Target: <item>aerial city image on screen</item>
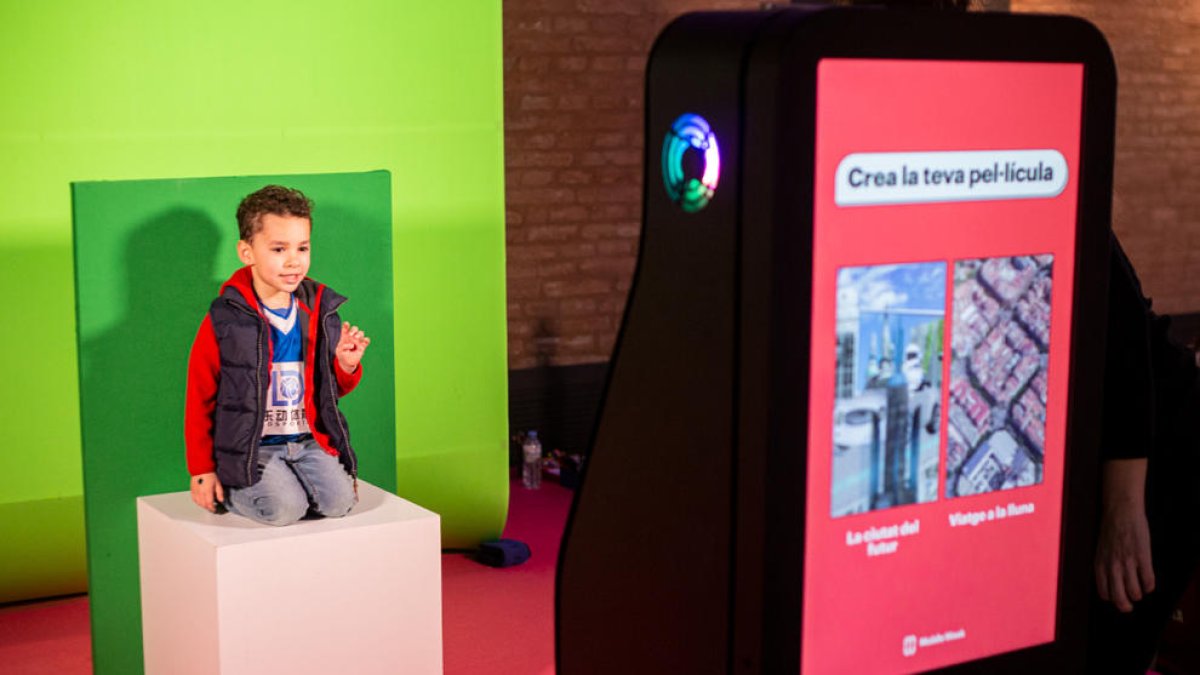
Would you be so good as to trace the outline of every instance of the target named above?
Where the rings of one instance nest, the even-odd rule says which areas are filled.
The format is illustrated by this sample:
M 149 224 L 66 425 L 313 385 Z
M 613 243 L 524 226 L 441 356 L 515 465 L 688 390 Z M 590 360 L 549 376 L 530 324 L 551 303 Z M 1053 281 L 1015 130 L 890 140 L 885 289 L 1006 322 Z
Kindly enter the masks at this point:
M 940 410 L 942 395 L 942 352 L 946 298 L 946 262 L 931 262 L 841 268 L 837 278 L 836 323 L 837 340 L 831 496 L 831 516 L 838 517 L 937 499 L 939 472 Z
M 948 412 L 946 496 L 959 497 L 1042 483 L 1047 392 L 1047 372 L 1051 314 L 1052 254 L 956 261 L 954 269 L 954 302 Z

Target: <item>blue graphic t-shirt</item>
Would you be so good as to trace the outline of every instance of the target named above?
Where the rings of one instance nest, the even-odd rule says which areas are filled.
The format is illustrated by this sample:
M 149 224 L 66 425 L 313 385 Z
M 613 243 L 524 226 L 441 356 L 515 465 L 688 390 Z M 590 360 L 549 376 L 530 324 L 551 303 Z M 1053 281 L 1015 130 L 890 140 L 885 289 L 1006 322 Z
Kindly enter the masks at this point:
M 263 444 L 277 444 L 297 440 L 310 432 L 304 409 L 303 329 L 299 324 L 297 303 L 294 296 L 289 306 L 281 309 L 266 308 L 266 316 L 270 324 L 270 336 L 272 348 L 271 378 L 263 430 Z

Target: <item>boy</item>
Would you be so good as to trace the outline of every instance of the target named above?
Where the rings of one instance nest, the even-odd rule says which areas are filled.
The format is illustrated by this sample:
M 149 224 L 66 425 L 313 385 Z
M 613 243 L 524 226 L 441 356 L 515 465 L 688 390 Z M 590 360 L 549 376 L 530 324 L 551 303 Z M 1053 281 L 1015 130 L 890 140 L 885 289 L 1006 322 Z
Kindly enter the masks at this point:
M 360 361 L 370 341 L 357 327 L 342 323 L 336 311 L 346 298 L 306 277 L 310 261 L 311 201 L 299 191 L 271 184 L 244 198 L 237 211 L 240 239 L 236 250 L 244 265 L 222 287 L 201 324 L 189 357 L 185 426 L 187 457 L 193 502 L 214 513 L 219 503 L 246 517 L 272 525 L 289 525 L 311 512 L 326 517 L 343 517 L 356 503 L 356 461 L 345 420 L 336 401 L 356 387 L 361 377 Z

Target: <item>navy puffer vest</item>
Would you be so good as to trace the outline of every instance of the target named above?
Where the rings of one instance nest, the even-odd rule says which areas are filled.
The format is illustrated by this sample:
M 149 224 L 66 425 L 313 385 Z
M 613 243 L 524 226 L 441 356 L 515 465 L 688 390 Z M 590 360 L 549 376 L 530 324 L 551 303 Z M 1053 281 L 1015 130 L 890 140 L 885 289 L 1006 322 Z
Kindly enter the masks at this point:
M 220 353 L 220 375 L 214 411 L 213 441 L 217 475 L 223 486 L 246 487 L 257 483 L 262 475 L 257 459 L 270 380 L 270 361 L 269 326 L 265 318 L 249 305 L 241 291 L 231 285 L 210 305 L 210 318 Z M 314 301 L 319 301 L 314 368 L 306 364 L 305 392 L 310 392 L 316 415 L 309 414 L 310 427 L 315 421 L 314 436 L 323 445 L 336 450 L 340 461 L 352 477 L 357 475 L 357 461 L 351 446 L 347 422 L 337 406 L 339 396 L 334 368 L 336 364 L 335 348 L 340 337 L 342 322 L 336 311 L 346 298 L 309 279 L 305 279 L 295 293 L 302 306 L 313 307 Z M 301 313 L 298 319 L 305 326 L 304 359 L 309 359 L 307 336 L 310 318 Z

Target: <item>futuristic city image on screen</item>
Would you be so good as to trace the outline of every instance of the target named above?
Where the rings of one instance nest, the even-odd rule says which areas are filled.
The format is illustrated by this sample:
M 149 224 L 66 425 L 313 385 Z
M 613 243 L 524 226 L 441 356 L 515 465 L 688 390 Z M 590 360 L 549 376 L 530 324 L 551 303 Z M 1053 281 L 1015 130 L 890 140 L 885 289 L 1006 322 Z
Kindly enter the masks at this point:
M 944 261 L 842 268 L 838 273 L 836 314 L 837 332 L 837 358 L 833 434 L 831 516 L 837 517 L 908 504 L 933 501 L 937 495 L 942 387 L 942 361 L 947 267 Z

